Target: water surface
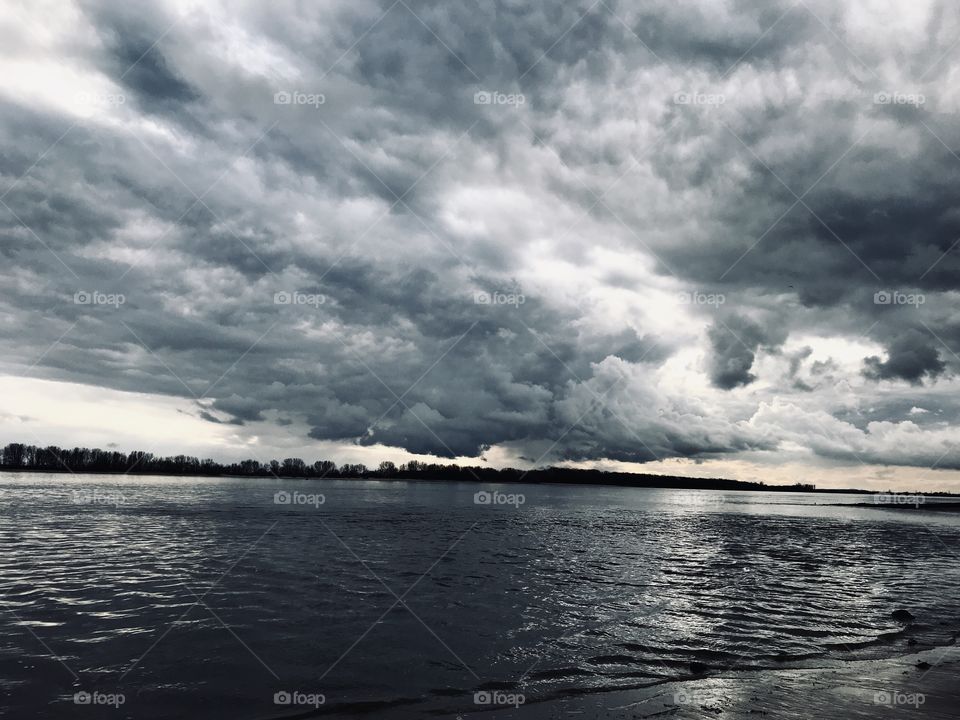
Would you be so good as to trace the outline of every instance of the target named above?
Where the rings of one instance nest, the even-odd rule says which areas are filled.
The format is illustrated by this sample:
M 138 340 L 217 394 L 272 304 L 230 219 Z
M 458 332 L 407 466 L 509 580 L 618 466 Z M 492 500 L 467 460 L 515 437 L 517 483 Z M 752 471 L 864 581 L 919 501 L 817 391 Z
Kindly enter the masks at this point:
M 7 717 L 271 718 L 312 709 L 274 704 L 279 691 L 324 697 L 319 713 L 430 716 L 475 711 L 474 693 L 490 690 L 525 694 L 528 703 L 577 692 L 631 687 L 730 668 L 763 668 L 887 656 L 949 642 L 960 617 L 960 522 L 955 514 L 826 505 L 863 502 L 863 496 L 664 490 L 575 486 L 492 486 L 439 482 L 310 481 L 0 474 L 0 713 Z M 77 691 L 124 695 L 123 706 L 95 709 L 73 703 Z M 474 494 L 481 489 L 524 494 L 522 505 L 476 505 Z M 918 622 L 907 629 L 890 617 L 896 608 L 910 608 Z M 276 504 L 277 492 L 298 493 L 295 504 Z

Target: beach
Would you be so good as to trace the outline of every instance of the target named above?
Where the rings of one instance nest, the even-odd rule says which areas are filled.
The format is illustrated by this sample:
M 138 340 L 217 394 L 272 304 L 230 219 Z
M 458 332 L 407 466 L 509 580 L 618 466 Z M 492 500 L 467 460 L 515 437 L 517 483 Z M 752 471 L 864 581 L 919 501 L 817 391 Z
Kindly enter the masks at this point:
M 496 719 L 549 720 L 560 718 L 647 718 L 658 717 L 696 720 L 707 717 L 736 719 L 765 717 L 783 719 L 849 720 L 855 718 L 921 717 L 936 720 L 955 718 L 960 714 L 960 685 L 957 681 L 960 659 L 960 648 L 948 646 L 890 659 L 846 662 L 831 667 L 728 672 L 690 681 L 665 683 L 636 690 L 586 694 L 561 700 L 525 705 L 515 709 L 473 714 L 469 717 Z M 919 663 L 929 663 L 929 668 L 919 667 Z

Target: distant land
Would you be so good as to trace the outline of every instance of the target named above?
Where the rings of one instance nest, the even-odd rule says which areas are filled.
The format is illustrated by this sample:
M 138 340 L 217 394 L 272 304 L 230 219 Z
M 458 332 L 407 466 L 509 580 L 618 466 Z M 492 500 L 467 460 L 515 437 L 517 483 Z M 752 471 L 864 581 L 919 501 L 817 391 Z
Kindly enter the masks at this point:
M 647 488 L 747 491 L 841 493 L 872 495 L 883 494 L 876 491 L 857 489 L 817 488 L 814 484 L 800 483 L 780 485 L 738 480 L 553 467 L 529 470 L 426 463 L 414 460 L 398 466 L 389 461 L 381 462 L 375 470 L 360 464 L 344 464 L 337 466 L 333 461 L 319 460 L 311 464 L 297 457 L 266 462 L 250 459 L 227 464 L 185 455 L 160 457 L 145 451 L 122 452 L 95 448 L 62 448 L 55 446 L 42 447 L 20 443 L 9 443 L 0 450 L 0 471 L 87 474 L 185 476 L 266 477 L 304 479 L 355 479 L 481 482 L 485 483 L 576 484 Z M 921 493 L 931 497 L 960 497 L 956 494 L 943 492 Z

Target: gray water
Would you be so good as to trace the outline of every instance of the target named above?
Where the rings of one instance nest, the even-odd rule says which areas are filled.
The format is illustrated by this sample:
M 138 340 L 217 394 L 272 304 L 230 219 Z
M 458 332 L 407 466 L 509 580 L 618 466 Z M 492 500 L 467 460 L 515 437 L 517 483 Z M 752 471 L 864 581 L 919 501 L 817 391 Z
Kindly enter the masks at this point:
M 960 519 L 954 514 L 824 505 L 864 502 L 863 496 L 522 485 L 497 488 L 446 482 L 305 481 L 0 474 L 0 715 L 18 718 L 273 718 L 296 714 L 447 717 L 477 710 L 475 692 L 522 693 L 529 703 L 579 692 L 635 687 L 714 671 L 828 664 L 948 644 L 960 625 Z M 483 489 L 524 495 L 524 504 L 476 504 L 474 494 Z M 896 608 L 908 608 L 918 620 L 907 628 L 890 618 Z M 275 704 L 276 692 L 299 693 L 296 705 Z M 97 708 L 75 703 L 77 692 L 89 692 Z M 300 493 L 291 504 L 276 504 L 275 493 Z

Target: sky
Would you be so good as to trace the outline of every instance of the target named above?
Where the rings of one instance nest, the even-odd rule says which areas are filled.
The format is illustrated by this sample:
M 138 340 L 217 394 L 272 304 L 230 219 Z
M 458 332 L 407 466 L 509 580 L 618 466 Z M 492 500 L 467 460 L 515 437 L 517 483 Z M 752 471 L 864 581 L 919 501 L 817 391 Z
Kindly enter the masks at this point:
M 950 2 L 721 0 L 538 2 L 492 1 L 158 2 L 143 6 L 110 2 L 12 1 L 0 19 L 0 441 L 184 452 L 221 459 L 294 457 L 368 463 L 411 459 L 520 467 L 563 465 L 850 487 L 960 491 L 960 287 L 960 184 L 960 14 Z

